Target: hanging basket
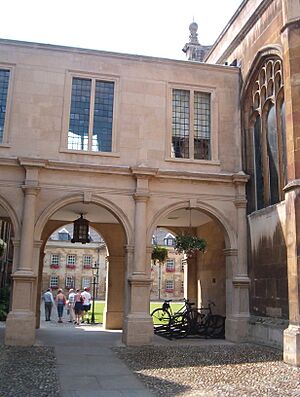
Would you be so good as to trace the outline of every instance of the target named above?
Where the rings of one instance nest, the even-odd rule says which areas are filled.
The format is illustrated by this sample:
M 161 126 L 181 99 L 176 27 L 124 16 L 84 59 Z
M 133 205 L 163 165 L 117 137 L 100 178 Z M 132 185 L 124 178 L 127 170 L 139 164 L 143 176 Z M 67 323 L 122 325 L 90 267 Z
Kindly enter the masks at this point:
M 164 262 L 165 262 L 168 257 L 168 251 L 165 247 L 157 246 L 157 245 L 153 247 L 153 249 L 152 253 L 151 258 L 154 262 L 154 263 L 159 262 L 160 264 Z
M 175 241 L 175 249 L 178 254 L 180 254 L 184 253 L 189 257 L 190 257 L 194 256 L 197 251 L 203 252 L 206 250 L 207 244 L 205 240 L 196 236 L 188 234 L 180 234 L 182 235 L 177 235 Z
M 0 257 L 2 257 L 6 248 L 6 244 L 7 245 L 1 238 L 0 241 Z

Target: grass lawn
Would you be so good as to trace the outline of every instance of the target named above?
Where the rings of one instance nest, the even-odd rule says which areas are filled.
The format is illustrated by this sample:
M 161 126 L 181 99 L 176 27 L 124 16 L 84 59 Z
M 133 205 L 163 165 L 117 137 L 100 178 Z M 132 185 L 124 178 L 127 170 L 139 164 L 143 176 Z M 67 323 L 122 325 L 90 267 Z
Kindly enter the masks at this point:
M 95 321 L 98 323 L 103 323 L 103 312 L 105 303 L 102 301 L 95 301 Z M 183 305 L 183 303 L 171 302 L 170 304 L 172 308 L 172 311 L 175 312 L 179 310 Z M 150 313 L 155 309 L 161 307 L 163 302 L 151 302 L 150 305 Z

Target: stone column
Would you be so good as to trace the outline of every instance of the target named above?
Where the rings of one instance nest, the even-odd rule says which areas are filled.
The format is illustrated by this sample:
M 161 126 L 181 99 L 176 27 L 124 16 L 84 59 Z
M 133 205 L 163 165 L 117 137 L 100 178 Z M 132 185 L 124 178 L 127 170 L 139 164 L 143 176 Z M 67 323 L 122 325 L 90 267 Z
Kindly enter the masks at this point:
M 149 313 L 150 309 L 150 295 L 151 281 L 150 272 L 147 268 L 151 263 L 151 257 L 147 245 L 147 208 L 150 195 L 149 190 L 149 179 L 157 173 L 157 169 L 150 168 L 143 165 L 140 165 L 131 169 L 133 175 L 136 179 L 136 190 L 133 196 L 135 201 L 134 224 L 134 242 L 133 265 L 127 264 L 127 283 L 128 292 L 126 296 L 127 301 L 126 305 L 128 309 L 124 323 L 123 341 L 128 345 L 140 345 L 150 343 L 153 336 L 153 325 L 151 317 Z M 130 260 L 129 253 L 126 260 Z
M 107 276 L 106 300 L 106 304 L 103 315 L 103 322 L 104 328 L 109 329 L 122 329 L 123 325 L 124 297 L 124 256 L 113 256 L 109 255 L 108 259 Z
M 300 4 L 298 0 L 282 0 L 283 18 L 283 26 L 281 30 L 282 34 L 281 36 L 283 51 L 284 85 L 284 95 L 286 114 L 287 158 L 287 162 L 288 184 L 285 189 L 286 219 L 287 272 L 288 276 L 289 320 L 289 327 L 284 332 L 283 345 L 284 343 L 284 361 L 290 364 L 300 366 L 300 256 L 299 252 L 300 242 L 300 125 L 299 121 L 300 117 L 300 32 Z
M 8 345 L 21 345 L 28 346 L 33 344 L 35 340 L 35 324 L 36 282 L 37 276 L 34 267 L 34 233 L 35 215 L 36 199 L 39 189 L 37 186 L 23 185 L 24 197 L 22 225 L 19 255 L 19 260 L 16 271 L 12 274 L 13 284 L 12 308 L 7 318 L 5 336 L 5 343 Z
M 135 211 L 134 234 L 135 240 L 134 245 L 133 270 L 131 274 L 128 278 L 129 286 L 129 312 L 126 319 L 123 337 L 124 341 L 127 345 L 134 345 L 149 344 L 153 335 L 153 327 L 152 320 L 149 313 L 150 295 L 151 279 L 147 273 L 146 264 L 147 255 L 146 230 L 147 218 L 146 220 L 147 202 L 150 196 L 146 193 L 137 193 L 134 195 L 135 203 Z M 150 257 L 149 260 L 150 267 Z
M 289 364 L 300 366 L 300 282 L 300 257 L 299 253 L 300 241 L 300 179 L 288 185 L 285 190 L 286 216 L 286 232 L 287 254 L 288 276 L 289 317 L 289 326 L 284 332 L 283 345 L 284 343 L 284 361 Z
M 249 310 L 249 288 L 250 280 L 248 276 L 247 263 L 247 248 L 246 211 L 246 203 L 245 198 L 236 198 L 235 203 L 237 214 L 237 243 L 238 249 L 226 249 L 223 251 L 226 258 L 226 339 L 237 342 L 245 340 L 248 332 Z

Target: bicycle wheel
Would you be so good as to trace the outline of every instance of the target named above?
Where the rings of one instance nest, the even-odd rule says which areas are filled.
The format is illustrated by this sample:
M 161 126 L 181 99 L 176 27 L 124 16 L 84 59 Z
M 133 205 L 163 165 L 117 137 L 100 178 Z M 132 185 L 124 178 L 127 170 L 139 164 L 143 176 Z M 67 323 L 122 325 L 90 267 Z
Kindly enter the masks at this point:
M 151 315 L 153 322 L 154 330 L 155 332 L 159 332 L 168 331 L 169 329 L 170 323 L 170 319 L 171 317 L 169 312 L 168 311 L 161 308 L 156 308 L 151 314 Z
M 186 313 L 179 313 L 174 315 L 171 319 L 170 326 L 170 333 L 172 337 L 177 338 L 184 338 L 188 335 L 190 334 L 190 323 Z
M 205 331 L 206 337 L 215 338 L 224 338 L 225 336 L 225 317 L 224 317 L 220 315 L 210 315 L 207 321 L 206 329 Z

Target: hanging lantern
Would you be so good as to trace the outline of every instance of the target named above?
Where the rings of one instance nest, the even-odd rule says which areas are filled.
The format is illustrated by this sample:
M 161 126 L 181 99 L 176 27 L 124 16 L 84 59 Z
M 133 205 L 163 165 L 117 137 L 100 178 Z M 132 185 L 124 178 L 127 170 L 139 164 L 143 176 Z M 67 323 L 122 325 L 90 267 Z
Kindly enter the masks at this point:
M 80 242 L 83 244 L 89 243 L 90 242 L 89 233 L 89 221 L 83 218 L 83 215 L 81 214 L 80 218 L 74 221 L 73 226 L 73 237 L 71 240 L 72 243 Z

